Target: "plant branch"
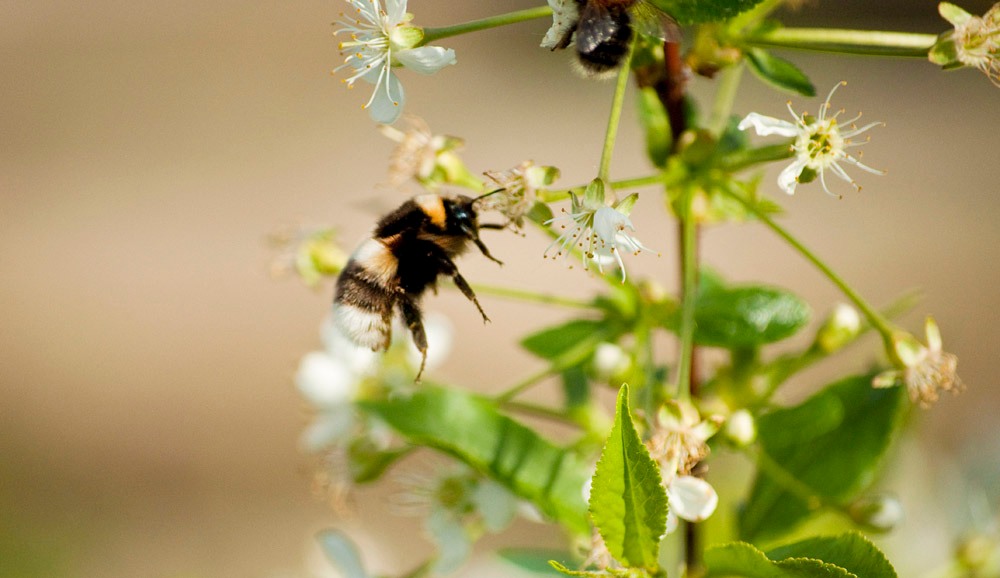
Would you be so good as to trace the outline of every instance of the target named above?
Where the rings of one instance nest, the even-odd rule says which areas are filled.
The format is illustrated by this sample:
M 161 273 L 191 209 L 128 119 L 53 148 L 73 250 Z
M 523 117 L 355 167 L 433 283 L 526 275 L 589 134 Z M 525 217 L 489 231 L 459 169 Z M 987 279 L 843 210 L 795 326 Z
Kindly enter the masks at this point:
M 424 45 L 440 39 L 517 23 L 529 20 L 551 16 L 552 12 L 548 6 L 541 6 L 512 12 L 444 27 L 429 27 L 424 29 L 424 37 L 420 44 Z
M 817 28 L 779 28 L 774 30 L 755 32 L 743 37 L 741 41 L 746 45 L 797 49 L 849 54 L 925 58 L 938 37 L 933 34 Z

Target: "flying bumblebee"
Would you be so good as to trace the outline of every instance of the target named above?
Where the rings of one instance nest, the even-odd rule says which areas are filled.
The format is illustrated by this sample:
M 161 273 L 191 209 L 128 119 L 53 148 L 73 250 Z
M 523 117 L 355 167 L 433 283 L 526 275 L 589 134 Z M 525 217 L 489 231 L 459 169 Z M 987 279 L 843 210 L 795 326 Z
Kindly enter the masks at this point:
M 676 24 L 665 14 L 643 0 L 573 0 L 578 6 L 578 18 L 565 32 L 562 38 L 554 45 L 553 50 L 566 48 L 575 39 L 576 54 L 580 64 L 587 74 L 598 76 L 618 68 L 626 56 L 637 29 L 645 35 L 663 39 L 668 36 L 664 29 L 669 29 L 672 37 L 676 31 Z
M 379 220 L 371 238 L 363 242 L 354 252 L 337 280 L 334 302 L 334 321 L 339 330 L 357 344 L 378 351 L 388 349 L 391 340 L 392 318 L 397 308 L 423 358 L 415 380 L 420 380 L 427 358 L 427 342 L 419 302 L 426 289 L 436 287 L 437 278 L 442 275 L 450 276 L 463 295 L 475 304 L 485 323 L 489 321 L 471 288 L 459 272 L 453 259 L 465 251 L 470 241 L 488 258 L 502 266 L 501 261 L 494 258 L 479 237 L 479 229 L 503 229 L 506 225 L 492 224 L 479 224 L 475 203 L 485 196 L 473 198 L 462 195 L 450 196 L 424 194 L 413 198 Z

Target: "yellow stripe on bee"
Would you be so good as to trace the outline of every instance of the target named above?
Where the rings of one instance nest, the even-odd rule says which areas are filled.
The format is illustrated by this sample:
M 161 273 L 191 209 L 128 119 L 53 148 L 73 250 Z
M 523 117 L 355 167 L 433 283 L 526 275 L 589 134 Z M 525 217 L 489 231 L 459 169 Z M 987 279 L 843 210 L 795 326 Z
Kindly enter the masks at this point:
M 414 197 L 414 201 L 430 219 L 432 223 L 442 229 L 446 227 L 446 213 L 443 201 L 440 195 L 434 194 L 425 194 Z

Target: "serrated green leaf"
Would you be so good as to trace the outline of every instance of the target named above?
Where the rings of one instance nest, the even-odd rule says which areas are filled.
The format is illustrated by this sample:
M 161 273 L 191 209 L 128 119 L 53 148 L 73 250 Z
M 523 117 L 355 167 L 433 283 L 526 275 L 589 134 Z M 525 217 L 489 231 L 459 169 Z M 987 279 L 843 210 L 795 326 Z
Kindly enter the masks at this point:
M 606 325 L 603 321 L 578 319 L 544 329 L 526 337 L 521 341 L 521 345 L 530 352 L 542 358 L 551 360 L 565 356 L 575 349 L 579 349 L 581 361 L 607 335 Z
M 794 558 L 778 561 L 771 560 L 762 552 L 750 544 L 739 542 L 735 542 L 708 548 L 705 552 L 704 559 L 707 571 L 704 578 L 723 577 L 770 578 L 861 578 L 834 564 L 811 558 Z
M 324 553 L 330 561 L 341 573 L 346 578 L 368 578 L 368 574 L 364 569 L 361 559 L 356 547 L 350 539 L 340 531 L 330 529 L 317 533 L 317 539 Z
M 562 575 L 585 578 L 606 578 L 609 576 L 617 578 L 650 578 L 650 574 L 646 570 L 639 568 L 610 568 L 600 571 L 572 570 L 561 564 L 555 561 L 550 561 L 550 565 Z
M 771 434 L 767 441 L 768 447 L 772 449 L 784 447 L 790 445 L 806 443 L 823 434 L 830 432 L 843 422 L 844 408 L 839 396 L 831 392 L 825 392 L 812 397 L 796 407 L 796 411 L 775 411 L 765 416 L 768 430 Z
M 810 310 L 807 304 L 792 293 L 780 289 L 761 286 L 742 286 L 703 291 L 697 298 L 695 316 L 695 339 L 698 344 L 731 348 L 754 347 L 778 341 L 791 336 L 809 321 Z
M 517 548 L 505 548 L 498 551 L 500 558 L 524 571 L 536 574 L 552 576 L 559 576 L 560 572 L 549 562 L 553 561 L 565 567 L 573 557 L 567 552 L 556 550 Z
M 359 402 L 358 407 L 379 417 L 411 443 L 437 449 L 452 455 L 501 484 L 520 497 L 530 500 L 545 513 L 572 531 L 582 534 L 589 532 L 582 489 L 587 479 L 589 468 L 572 452 L 554 445 L 527 427 L 499 412 L 492 400 L 465 392 L 429 386 L 425 386 L 411 397 Z
M 668 115 L 655 89 L 651 87 L 644 87 L 638 93 L 638 117 L 645 134 L 646 148 L 647 155 L 653 165 L 660 168 L 664 167 L 672 149 L 673 139 Z
M 623 384 L 617 399 L 615 422 L 598 462 L 593 479 L 590 500 L 591 516 L 611 555 L 625 566 L 656 570 L 660 539 L 664 533 L 667 510 L 667 500 L 658 465 L 650 456 L 634 426 L 629 409 L 628 386 Z
M 818 559 L 837 565 L 860 577 L 867 578 L 898 578 L 894 568 L 882 552 L 872 543 L 859 533 L 852 532 L 834 536 L 812 538 L 777 548 L 768 552 L 767 556 L 774 560 L 805 557 Z
M 775 56 L 760 48 L 750 48 L 745 53 L 750 69 L 763 81 L 779 89 L 809 97 L 816 96 L 815 87 L 807 76 L 791 62 Z
M 684 25 L 703 22 L 721 21 L 732 17 L 757 5 L 762 0 L 650 0 L 651 4 L 673 17 L 680 24 Z
M 871 375 L 853 377 L 834 383 L 799 406 L 778 410 L 758 419 L 758 438 L 764 457 L 778 466 L 800 486 L 826 502 L 847 503 L 871 484 L 908 408 L 905 388 L 875 389 L 871 387 Z M 815 504 L 809 504 L 798 491 L 791 491 L 786 485 L 760 470 L 739 520 L 741 538 L 752 541 L 768 540 L 782 536 L 815 513 Z M 788 423 L 805 423 L 811 418 L 826 420 L 816 416 L 816 410 L 830 402 L 816 402 L 814 397 L 834 396 L 843 409 L 843 416 L 836 427 L 803 443 L 789 443 Z

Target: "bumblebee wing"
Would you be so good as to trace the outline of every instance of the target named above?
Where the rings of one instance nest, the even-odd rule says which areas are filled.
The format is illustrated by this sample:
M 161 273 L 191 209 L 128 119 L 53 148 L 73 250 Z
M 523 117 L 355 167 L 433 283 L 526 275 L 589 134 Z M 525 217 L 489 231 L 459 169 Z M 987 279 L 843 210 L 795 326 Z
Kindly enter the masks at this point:
M 576 34 L 577 51 L 584 53 L 589 53 L 593 51 L 600 45 L 615 37 L 620 25 L 606 7 L 596 2 L 591 1 L 586 3 L 580 13 Z
M 647 0 L 640 0 L 630 10 L 633 23 L 633 29 L 640 34 L 667 42 L 681 42 L 681 31 L 679 25 L 672 17 L 655 7 Z

